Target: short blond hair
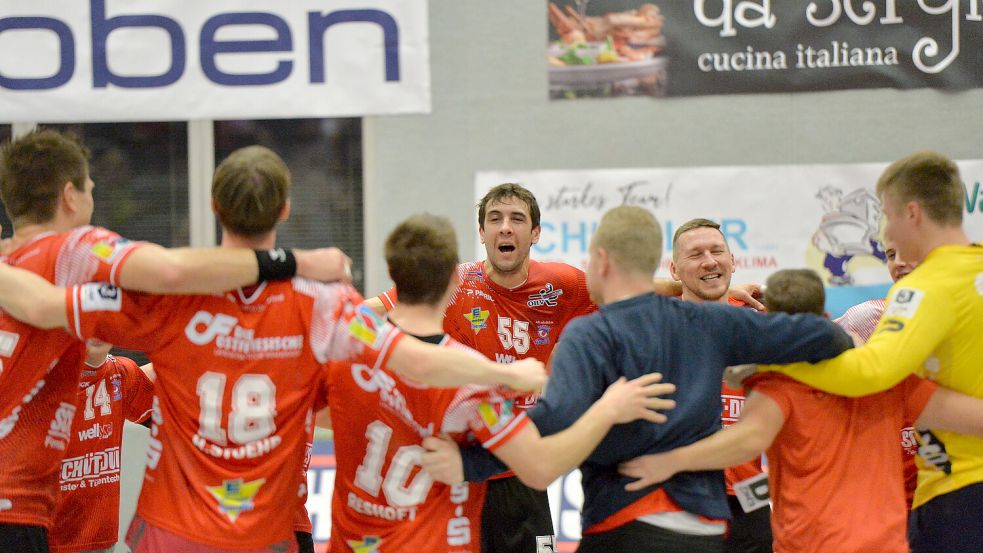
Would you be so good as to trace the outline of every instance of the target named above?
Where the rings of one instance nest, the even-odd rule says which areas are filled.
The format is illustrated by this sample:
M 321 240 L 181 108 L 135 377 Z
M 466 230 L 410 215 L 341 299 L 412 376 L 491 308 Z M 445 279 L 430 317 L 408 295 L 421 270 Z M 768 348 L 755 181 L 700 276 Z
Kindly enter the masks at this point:
M 958 226 L 962 224 L 963 210 L 963 185 L 957 165 L 949 158 L 937 152 L 925 151 L 914 153 L 891 164 L 880 177 L 876 186 L 877 195 L 883 200 L 885 193 L 890 192 L 899 206 L 911 201 L 917 202 L 930 219 L 944 226 Z
M 620 206 L 607 211 L 602 217 L 593 237 L 591 246 L 592 252 L 602 247 L 619 267 L 650 276 L 655 273 L 660 263 L 663 243 L 662 230 L 654 215 L 642 208 L 633 206 Z

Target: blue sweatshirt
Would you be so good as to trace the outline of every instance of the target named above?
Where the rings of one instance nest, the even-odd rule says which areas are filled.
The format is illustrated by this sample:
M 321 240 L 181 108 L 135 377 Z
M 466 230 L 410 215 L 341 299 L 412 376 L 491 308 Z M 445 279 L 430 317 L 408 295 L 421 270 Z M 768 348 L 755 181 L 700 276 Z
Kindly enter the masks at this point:
M 617 473 L 618 464 L 640 455 L 662 452 L 693 443 L 721 429 L 720 389 L 723 371 L 727 366 L 751 363 L 782 364 L 799 361 L 815 362 L 835 356 L 852 345 L 850 339 L 838 326 L 821 317 L 810 315 L 762 314 L 721 304 L 694 304 L 651 294 L 644 294 L 604 306 L 597 312 L 570 322 L 553 351 L 552 373 L 542 398 L 529 414 L 543 436 L 568 428 L 621 376 L 631 379 L 653 372 L 662 372 L 664 382 L 676 383 L 676 408 L 667 412 L 668 420 L 664 425 L 641 421 L 615 426 L 581 466 L 584 492 L 583 527 L 588 529 L 660 487 L 687 512 L 718 519 L 730 518 L 722 471 L 684 472 L 659 485 L 636 492 L 625 492 L 624 485 L 632 480 Z M 464 456 L 468 479 L 478 479 L 493 467 L 475 458 L 481 453 L 471 450 Z

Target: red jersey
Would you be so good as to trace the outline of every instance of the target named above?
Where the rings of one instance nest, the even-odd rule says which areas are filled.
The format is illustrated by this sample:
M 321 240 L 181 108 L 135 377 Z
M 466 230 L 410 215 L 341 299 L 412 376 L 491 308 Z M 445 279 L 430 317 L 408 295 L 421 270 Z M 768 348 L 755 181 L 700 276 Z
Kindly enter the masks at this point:
M 934 383 L 912 375 L 889 391 L 857 398 L 849 398 L 823 393 L 775 372 L 751 377 L 747 384 L 749 389 L 766 395 L 777 403 L 785 417 L 784 425 L 767 451 L 773 508 L 774 552 L 779 553 L 803 553 L 833 551 L 840 553 L 905 553 L 909 551 L 906 535 L 908 512 L 905 503 L 901 470 L 902 452 L 897 446 L 897 430 L 904 420 L 916 420 L 937 387 Z
M 60 477 L 60 492 L 51 530 L 48 537 L 51 553 L 70 553 L 108 548 L 117 542 L 119 514 L 121 448 L 124 420 L 140 423 L 149 418 L 153 395 L 153 383 L 131 359 L 108 356 L 99 368 L 84 367 L 75 403 L 76 413 L 72 427 L 70 444 L 63 460 Z
M 155 527 L 204 545 L 225 548 L 259 548 L 290 538 L 303 489 L 300 477 L 311 410 L 322 387 L 325 366 L 329 360 L 354 358 L 383 363 L 391 347 L 404 335 L 366 308 L 355 309 L 361 299 L 355 289 L 343 284 L 322 284 L 296 278 L 218 295 L 184 296 L 151 296 L 91 285 L 68 289 L 66 305 L 72 333 L 80 338 L 94 337 L 124 347 L 146 351 L 153 362 L 157 376 L 147 468 L 138 507 L 139 516 Z
M 491 388 L 474 386 L 457 389 L 430 388 L 407 380 L 376 365 L 340 364 L 332 369 L 328 382 L 328 394 L 335 434 L 337 469 L 332 504 L 332 533 L 330 550 L 381 553 L 423 552 L 476 553 L 480 551 L 480 517 L 486 485 L 463 483 L 451 486 L 433 482 L 420 465 L 423 449 L 420 444 L 423 438 L 444 433 L 462 444 L 472 436 L 493 451 L 507 442 L 530 421 L 524 412 L 516 408 L 513 400 Z M 446 336 L 438 337 L 442 346 L 468 349 Z
M 859 336 L 864 342 L 868 341 L 876 327 L 884 311 L 886 303 L 884 299 L 875 299 L 854 306 L 849 309 L 835 322 L 847 330 Z M 918 469 L 915 461 L 918 451 L 918 444 L 912 419 L 904 422 L 900 432 L 900 443 L 903 454 L 903 472 L 905 483 L 907 506 L 911 506 L 917 484 Z
M 85 355 L 85 346 L 60 329 L 42 330 L 23 324 L 0 310 L 0 407 L 0 490 L 0 522 L 50 527 L 58 491 L 59 467 L 70 442 L 79 374 Z M 96 280 L 115 282 L 119 269 L 138 244 L 125 241 L 116 234 L 102 228 L 86 226 L 63 233 L 43 233 L 11 253 L 4 261 L 10 265 L 29 270 L 60 286 L 68 286 Z
M 500 286 L 484 273 L 484 262 L 478 261 L 460 264 L 457 269 L 461 284 L 452 297 L 444 317 L 444 330 L 455 340 L 479 352 L 491 360 L 503 363 L 531 357 L 546 364 L 554 346 L 566 324 L 574 318 L 593 312 L 596 308 L 589 298 L 584 272 L 564 263 L 530 261 L 528 278 L 522 285 L 511 289 Z M 379 296 L 389 311 L 398 299 L 394 288 Z M 530 408 L 536 403 L 536 394 L 529 394 L 519 402 L 519 408 Z
M 724 381 L 721 388 L 722 411 L 721 423 L 724 428 L 738 421 L 745 400 L 745 394 L 743 388 L 729 388 Z M 728 495 L 735 495 L 733 485 L 763 473 L 762 463 L 760 456 L 750 461 L 725 469 L 725 482 Z M 731 306 L 748 308 L 747 303 L 728 297 L 728 302 Z

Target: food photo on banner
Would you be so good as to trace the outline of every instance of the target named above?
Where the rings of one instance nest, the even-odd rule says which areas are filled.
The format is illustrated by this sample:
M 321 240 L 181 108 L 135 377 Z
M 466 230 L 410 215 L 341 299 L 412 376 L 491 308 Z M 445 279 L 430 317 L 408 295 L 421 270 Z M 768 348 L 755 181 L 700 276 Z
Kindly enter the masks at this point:
M 981 87 L 983 76 L 978 69 L 983 64 L 983 4 L 979 0 L 913 1 L 886 0 L 859 2 L 847 0 L 817 0 L 809 2 L 774 2 L 770 0 L 678 0 L 650 3 L 639 0 L 553 0 L 548 3 L 547 61 L 551 99 L 632 96 L 666 97 L 717 94 L 819 91 L 867 88 L 935 88 L 955 90 Z

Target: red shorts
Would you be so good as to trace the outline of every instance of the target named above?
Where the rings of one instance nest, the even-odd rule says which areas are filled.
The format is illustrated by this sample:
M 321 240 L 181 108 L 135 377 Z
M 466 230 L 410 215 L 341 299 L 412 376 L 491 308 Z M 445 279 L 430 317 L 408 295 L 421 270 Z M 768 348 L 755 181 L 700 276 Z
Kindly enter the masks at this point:
M 137 515 L 135 515 L 129 527 L 126 537 L 126 543 L 131 549 L 132 553 L 298 553 L 297 540 L 292 538 L 261 548 L 245 549 L 230 549 L 205 545 L 197 543 L 152 525 Z

